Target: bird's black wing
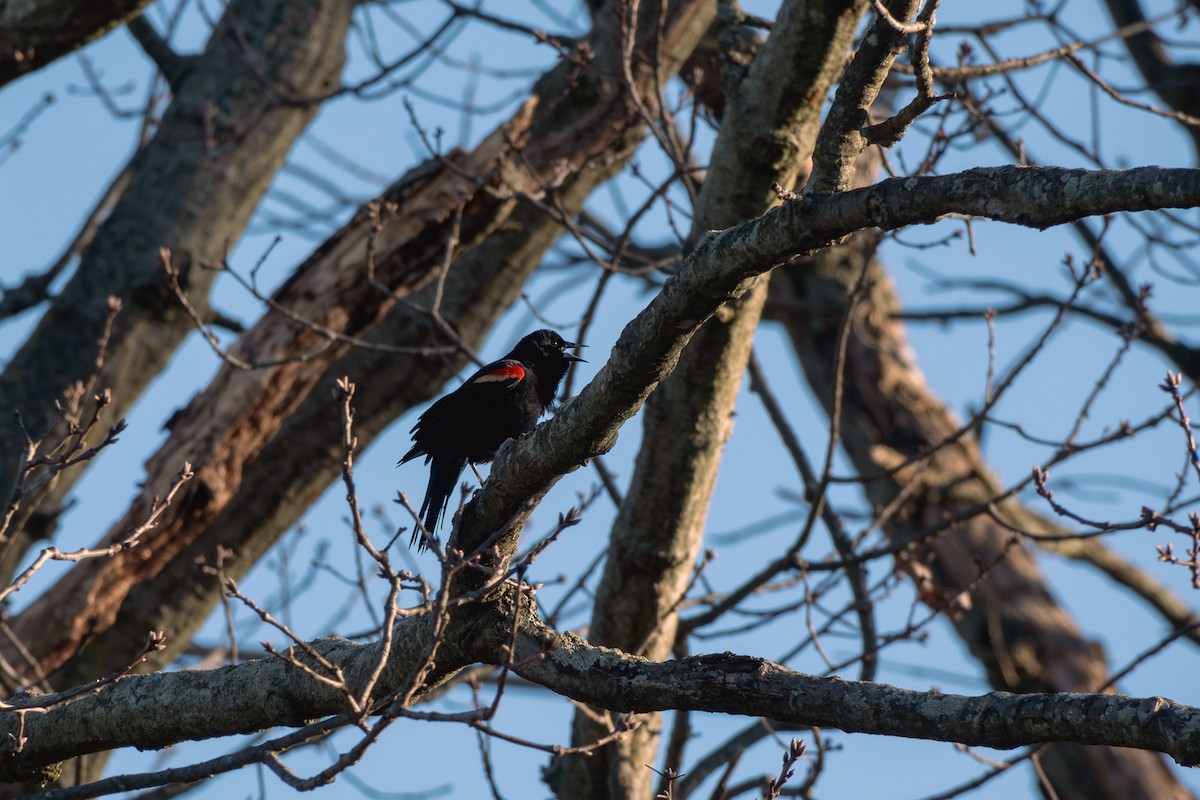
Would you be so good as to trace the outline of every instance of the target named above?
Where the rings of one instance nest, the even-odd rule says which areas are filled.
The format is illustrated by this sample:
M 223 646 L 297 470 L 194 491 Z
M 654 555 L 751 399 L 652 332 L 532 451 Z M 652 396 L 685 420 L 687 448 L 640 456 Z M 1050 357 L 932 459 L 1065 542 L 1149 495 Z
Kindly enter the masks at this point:
M 487 365 L 468 378 L 463 385 L 433 403 L 418 419 L 412 430 L 414 444 L 399 462 L 404 463 L 424 454 L 430 466 L 429 482 L 419 514 L 426 528 L 432 535 L 438 529 L 460 476 L 469 461 L 485 460 L 495 445 L 490 439 L 503 435 L 503 429 L 495 431 L 495 409 L 503 406 L 513 390 L 526 380 L 527 372 L 521 363 L 512 359 L 504 359 Z M 413 532 L 413 543 L 420 550 L 424 548 L 425 541 L 419 529 Z
M 473 374 L 458 388 L 440 398 L 421 414 L 410 431 L 414 444 L 397 463 L 402 464 L 422 455 L 428 456 L 462 448 L 456 442 L 464 427 L 470 427 L 481 409 L 492 406 L 511 390 L 527 379 L 527 369 L 516 359 L 503 359 L 484 366 Z

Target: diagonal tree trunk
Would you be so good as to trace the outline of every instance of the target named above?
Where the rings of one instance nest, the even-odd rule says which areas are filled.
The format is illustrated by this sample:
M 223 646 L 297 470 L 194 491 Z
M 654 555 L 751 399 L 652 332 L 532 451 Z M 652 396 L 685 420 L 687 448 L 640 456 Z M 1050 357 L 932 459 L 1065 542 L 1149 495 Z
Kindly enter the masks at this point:
M 230 445 L 216 447 L 213 428 L 203 426 L 179 443 L 179 421 L 165 448 L 184 452 L 215 447 L 233 457 L 210 464 L 211 473 L 230 477 L 224 492 L 203 492 L 175 505 L 173 555 L 148 570 L 133 560 L 117 569 L 67 577 L 76 588 L 54 587 L 68 597 L 90 596 L 76 606 L 79 638 L 57 652 L 75 651 L 50 674 L 53 685 L 75 685 L 120 668 L 141 647 L 147 630 L 167 630 L 169 646 L 140 666 L 147 671 L 169 663 L 218 603 L 224 589 L 198 566 L 196 558 L 212 559 L 220 545 L 234 552 L 223 568 L 229 577 L 241 577 L 339 473 L 340 457 L 328 390 L 340 376 L 371 377 L 357 401 L 356 434 L 363 447 L 399 414 L 435 395 L 467 358 L 459 353 L 449 360 L 361 349 L 351 351 L 324 370 L 312 370 L 311 377 L 320 380 L 270 436 L 252 429 L 261 439 L 250 447 L 238 440 L 246 430 L 225 429 Z M 549 177 L 566 175 L 546 197 L 564 218 L 573 218 L 593 189 L 621 169 L 646 134 L 638 111 L 626 101 L 618 71 L 607 68 L 601 81 L 566 63 L 542 77 L 533 99 L 501 133 L 514 139 L 527 138 L 527 152 L 506 151 L 504 164 L 475 163 L 480 180 L 497 173 L 505 175 L 504 196 L 541 190 Z M 476 217 L 489 234 L 455 260 L 445 284 L 439 312 L 467 344 L 478 345 L 504 309 L 509 307 L 544 254 L 562 232 L 562 226 L 543 205 L 496 202 L 484 191 L 475 203 Z M 672 55 L 661 64 L 666 76 L 674 75 L 708 25 L 712 4 L 704 0 L 673 5 L 663 37 Z M 347 251 L 361 256 L 342 266 L 342 275 L 365 285 L 364 254 L 371 234 L 367 209 L 314 255 L 308 265 L 332 262 Z M 410 221 L 439 194 L 411 190 L 454 177 L 455 172 L 430 161 L 388 191 L 400 204 L 394 218 Z M 377 344 L 419 347 L 431 343 L 429 320 L 403 307 L 396 307 L 368 337 Z M 623 48 L 617 31 L 601 29 L 588 42 L 600 65 L 618 63 Z M 95 779 L 107 758 L 92 756 L 73 767 L 76 780 Z M 60 610 L 52 601 L 24 617 L 34 632 Z M 441 254 L 431 247 L 412 272 L 428 275 L 439 266 Z M 440 232 L 452 209 L 444 202 L 428 226 Z M 486 162 L 502 134 L 498 133 L 472 157 Z M 268 381 L 262 396 L 288 397 L 286 387 Z M 168 474 L 178 467 L 160 453 L 152 462 Z M 378 231 L 380 262 L 388 260 L 387 232 Z M 433 287 L 411 298 L 419 305 L 432 306 Z M 110 603 L 102 620 L 91 613 L 93 602 Z M 652 89 L 652 76 L 643 71 L 638 76 L 643 93 Z M 275 316 L 266 321 L 276 329 L 289 330 L 289 324 Z M 581 81 L 595 81 L 588 92 L 572 94 Z M 146 484 L 148 496 L 158 477 L 152 468 Z M 227 381 L 247 377 L 226 371 Z M 327 427 L 328 438 L 312 434 Z
M 460 543 L 472 547 L 485 538 L 497 539 L 500 558 L 510 558 L 518 530 L 529 510 L 559 478 L 612 447 L 621 425 L 636 413 L 655 387 L 671 373 L 690 337 L 722 304 L 745 293 L 757 277 L 770 271 L 795 252 L 813 252 L 845 239 L 849 234 L 879 225 L 888 228 L 933 223 L 953 211 L 1040 227 L 1059 224 L 1074 217 L 1134 209 L 1200 206 L 1200 179 L 1195 171 L 1146 168 L 1117 171 L 1095 171 L 1001 167 L 939 177 L 893 179 L 862 190 L 785 204 L 761 217 L 704 238 L 662 290 L 623 330 L 611 357 L 578 396 L 563 404 L 555 418 L 499 450 L 489 481 L 466 508 L 457 531 Z
M 942 177 L 897 179 L 844 195 L 789 203 L 761 217 L 704 239 L 663 289 L 620 334 L 612 357 L 579 395 L 563 405 L 558 414 L 531 434 L 505 446 L 498 454 L 491 478 L 465 511 L 457 534 L 468 544 L 499 530 L 507 543 L 510 525 L 519 525 L 532 500 L 540 498 L 555 480 L 611 447 L 619 427 L 635 413 L 657 384 L 669 376 L 689 338 L 723 303 L 747 291 L 754 277 L 770 271 L 791 253 L 816 251 L 879 222 L 879 211 L 890 199 L 894 203 L 882 225 L 930 224 L 955 210 L 1033 225 L 1060 223 L 1066 214 L 1093 214 L 1132 207 L 1194 207 L 1200 204 L 1200 179 L 1191 171 L 1153 168 L 1095 172 L 1007 167 Z M 726 670 L 757 672 L 768 665 L 760 659 L 717 656 L 693 661 L 717 667 L 718 679 Z M 589 660 L 568 656 L 568 683 L 587 682 Z M 573 636 L 565 634 L 550 642 L 539 636 L 534 652 L 548 646 L 569 649 Z M 640 710 L 618 702 L 616 709 Z M 637 657 L 628 663 L 653 663 Z M 1149 703 L 1152 722 L 1156 703 Z M 511 634 L 511 616 L 504 630 Z
M 780 294 L 816 309 L 784 319 L 814 392 L 831 413 L 841 413 L 844 447 L 860 473 L 873 474 L 887 470 L 951 436 L 959 424 L 929 390 L 909 350 L 901 323 L 888 318 L 897 303 L 889 279 L 871 259 L 871 237 L 862 235 L 859 248 L 839 248 L 814 257 L 808 268 L 779 271 Z M 930 544 L 936 584 L 953 592 L 971 589 L 973 606 L 955 621 L 957 631 L 985 668 L 994 686 L 1016 691 L 1089 691 L 1103 685 L 1107 668 L 1098 647 L 1082 638 L 1070 616 L 1053 600 L 1028 549 L 1010 543 L 1011 533 L 979 514 Z M 972 438 L 964 437 L 925 460 L 919 469 L 903 469 L 888 478 L 867 482 L 867 494 L 877 509 L 898 501 L 899 509 L 883 527 L 889 537 L 900 539 L 996 496 L 996 485 Z M 1062 745 L 1049 748 L 1042 758 L 1049 779 L 1060 798 L 1187 797 L 1161 759 L 1121 750 Z M 904 47 L 904 36 L 876 22 L 840 85 L 818 146 L 810 189 L 815 192 L 845 191 L 854 181 L 854 163 L 868 143 L 860 128 L 874 98 L 854 86 L 881 83 L 884 75 L 861 55 L 869 47 Z M 835 352 L 842 320 L 853 311 L 844 366 L 843 407 L 835 409 L 830 354 Z M 894 17 L 906 21 L 917 9 L 911 0 L 895 0 L 890 5 Z M 863 301 L 851 309 L 851 295 L 867 269 Z
M 604 572 L 597 587 L 589 635 L 593 643 L 634 652 L 656 661 L 668 658 L 675 646 L 677 619 L 674 609 L 687 585 L 702 540 L 707 510 L 725 443 L 731 433 L 733 409 L 767 291 L 766 277 L 704 325 L 688 345 L 673 375 L 650 395 L 643 417 L 643 440 L 630 486 L 613 526 Z M 793 184 L 804 166 L 816 139 L 823 99 L 838 76 L 867 3 L 809 2 L 785 2 L 770 36 L 725 106 L 711 164 L 697 203 L 691 238 L 763 214 L 774 202 L 771 183 Z M 635 731 L 598 752 L 561 759 L 552 766 L 548 779 L 559 798 L 643 798 L 651 795 L 654 775 L 645 765 L 655 763 L 662 715 L 652 713 Z M 593 716 L 577 710 L 571 735 L 576 746 L 594 741 L 607 733 Z
M 154 139 L 132 158 L 129 186 L 84 253 L 74 276 L 52 302 L 34 332 L 0 374 L 0 405 L 7 421 L 0 428 L 0 486 L 13 486 L 17 457 L 25 443 L 23 432 L 8 418 L 7 411 L 18 410 L 32 433 L 38 435 L 66 389 L 91 375 L 110 294 L 124 302 L 96 388 L 112 387 L 113 397 L 100 420 L 105 427 L 124 415 L 194 327 L 165 284 L 158 253 L 161 246 L 172 249 L 193 305 L 203 309 L 215 273 L 197 265 L 220 263 L 228 243 L 236 241 L 290 148 L 316 112 L 317 104 L 279 102 L 281 93 L 298 98 L 326 93 L 337 84 L 344 59 L 344 43 L 354 3 L 350 0 L 240 0 L 231 4 L 186 74 L 180 77 Z M 51 528 L 57 507 L 81 472 L 78 468 L 59 474 L 57 487 L 46 502 L 46 512 L 0 546 L 0 574 L 9 575 L 29 545 Z
M 799 302 L 806 312 L 786 314 L 782 319 L 816 396 L 832 412 L 832 353 L 854 289 L 864 268 L 868 271 L 865 294 L 856 302 L 843 372 L 845 377 L 841 427 L 845 450 L 860 474 L 877 475 L 945 440 L 961 425 L 928 387 L 907 343 L 902 324 L 890 317 L 898 307 L 890 279 L 870 256 L 874 247 L 867 234 L 851 245 L 826 251 L 806 262 L 776 272 L 772 291 L 783 307 Z M 969 589 L 973 606 L 954 622 L 956 631 L 983 666 L 993 687 L 1008 691 L 1094 691 L 1104 684 L 1108 673 L 1099 645 L 1085 639 L 1046 585 L 1030 550 L 1010 542 L 1013 534 L 982 513 L 960 523 L 928 544 L 935 584 L 952 592 Z M 883 508 L 905 492 L 902 508 L 884 528 L 888 538 L 898 541 L 1001 494 L 972 437 L 965 437 L 915 466 L 865 484 L 873 506 Z M 1055 743 L 1040 756 L 1047 775 L 1061 800 L 1098 800 L 1136 797 L 1189 798 L 1159 757 L 1140 751 Z M 1011 500 L 1003 508 L 1017 520 L 1030 517 Z M 987 574 L 980 580 L 981 565 L 987 565 Z

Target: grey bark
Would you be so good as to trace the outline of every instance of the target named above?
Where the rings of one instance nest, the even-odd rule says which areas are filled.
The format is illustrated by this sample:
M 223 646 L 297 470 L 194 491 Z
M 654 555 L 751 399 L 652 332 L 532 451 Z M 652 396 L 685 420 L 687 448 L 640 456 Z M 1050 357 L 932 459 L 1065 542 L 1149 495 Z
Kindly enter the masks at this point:
M 215 578 L 200 576 L 196 558 L 211 559 L 220 546 L 234 551 L 223 570 L 234 579 L 244 574 L 336 477 L 342 466 L 335 409 L 329 398 L 334 382 L 345 374 L 357 382 L 355 434 L 363 448 L 399 415 L 434 396 L 468 359 L 463 353 L 442 357 L 397 354 L 367 349 L 353 349 L 327 369 L 319 384 L 245 467 L 240 489 L 197 535 L 197 539 L 158 573 L 133 586 L 109 628 L 51 677 L 55 686 L 70 686 L 113 671 L 139 646 L 148 630 L 165 630 L 171 635 L 166 651 L 150 659 L 149 667 L 164 663 L 183 646 L 219 600 L 222 591 Z M 528 149 L 566 156 L 568 143 L 577 162 L 552 197 L 566 217 L 574 217 L 594 188 L 618 172 L 647 134 L 634 109 L 622 100 L 623 88 L 616 80 L 598 85 L 576 85 L 569 68 L 559 67 L 543 78 L 534 92 L 539 104 L 552 104 L 552 110 L 535 123 Z M 521 204 L 508 216 L 498 208 L 492 234 L 459 254 L 446 277 L 440 314 L 468 347 L 477 347 L 519 293 L 549 247 L 563 232 L 562 224 L 534 204 Z M 406 306 L 396 306 L 366 338 L 373 343 L 418 347 L 440 341 L 428 318 Z M 684 51 L 693 44 L 704 21 L 681 13 L 667 31 L 666 40 Z M 412 295 L 414 306 L 432 306 L 433 286 Z M 592 48 L 600 55 L 620 44 L 593 37 Z
M 531 509 L 559 478 L 612 447 L 621 425 L 637 412 L 652 390 L 673 370 L 680 353 L 697 328 L 724 303 L 743 295 L 753 281 L 797 254 L 814 252 L 867 227 L 888 229 L 930 223 L 955 212 L 1039 228 L 1065 223 L 1079 217 L 1125 210 L 1200 206 L 1200 170 L 1147 168 L 1096 171 L 1010 166 L 976 169 L 945 176 L 888 179 L 870 187 L 832 195 L 808 197 L 779 206 L 761 217 L 705 236 L 655 298 L 623 330 L 607 363 L 583 390 L 529 436 L 501 447 L 486 485 L 467 507 L 458 533 L 460 546 L 470 551 L 498 531 L 502 559 L 512 555 L 519 530 Z
M 1167 753 L 1184 765 L 1200 764 L 1200 710 L 1157 697 L 1133 698 L 1116 695 L 1052 693 L 1018 695 L 996 692 L 976 697 L 907 690 L 881 684 L 808 676 L 763 659 L 727 653 L 695 656 L 663 663 L 588 644 L 578 637 L 548 629 L 522 603 L 512 659 L 513 672 L 560 695 L 605 708 L 632 713 L 678 709 L 778 718 L 787 722 L 861 732 L 1002 748 L 1063 741 L 1145 748 Z M 281 725 L 297 727 L 327 715 L 345 715 L 334 723 L 353 724 L 345 692 L 315 679 L 288 660 L 274 657 L 216 669 L 130 676 L 71 703 L 24 716 L 24 728 L 16 713 L 0 718 L 0 734 L 26 737 L 24 749 L 8 755 L 0 768 L 0 779 L 8 780 L 82 753 L 123 746 L 159 748 L 184 741 L 251 732 Z M 470 663 L 505 663 L 505 648 L 513 641 L 514 594 L 508 589 L 492 601 L 460 610 L 454 632 L 442 640 L 432 685 Z M 419 660 L 431 630 L 431 614 L 400 620 L 374 697 L 384 697 L 400 688 Z M 381 643 L 361 644 L 334 638 L 313 641 L 312 649 L 344 673 L 347 686 L 361 685 L 384 654 Z M 57 697 L 20 698 L 22 705 L 45 706 Z
M 909 36 L 893 26 L 876 11 L 858 47 L 839 84 L 829 111 L 813 149 L 813 170 L 804 189 L 805 194 L 825 194 L 848 189 L 853 185 L 857 162 L 868 143 L 865 132 L 872 108 L 897 57 L 907 48 Z M 919 0 L 891 0 L 885 4 L 895 19 L 907 23 L 920 5 Z
M 790 204 L 722 233 L 705 237 L 658 297 L 622 332 L 613 357 L 577 398 L 565 404 L 559 414 L 532 435 L 504 445 L 485 488 L 466 509 L 458 540 L 467 549 L 498 530 L 502 558 L 512 554 L 518 527 L 532 506 L 557 478 L 610 447 L 621 424 L 634 413 L 655 385 L 668 374 L 688 338 L 722 303 L 737 296 L 754 277 L 771 269 L 790 253 L 823 247 L 856 227 L 867 227 L 876 216 L 880 195 L 901 190 L 909 202 L 897 205 L 891 224 L 929 222 L 954 209 L 974 209 L 970 199 L 980 197 L 973 184 L 980 179 L 995 180 L 997 189 L 986 207 L 987 214 L 1031 222 L 1057 219 L 1065 212 L 1052 201 L 1053 189 L 1069 176 L 1078 212 L 1105 213 L 1120 201 L 1100 190 L 1114 185 L 1125 187 L 1143 208 L 1160 202 L 1200 206 L 1200 179 L 1193 171 L 1148 169 L 1098 173 L 1044 169 L 997 168 L 964 175 L 901 181 L 903 188 L 885 182 L 866 190 Z
M 675 645 L 677 621 L 675 608 L 687 586 L 702 542 L 708 507 L 724 447 L 732 430 L 733 410 L 767 291 L 765 278 L 711 319 L 687 346 L 674 373 L 649 397 L 643 417 L 643 440 L 628 490 L 613 526 L 604 571 L 596 590 L 588 639 L 594 643 L 635 652 L 657 661 L 669 657 Z M 711 163 L 697 201 L 691 239 L 764 213 L 776 199 L 771 184 L 793 185 L 815 142 L 824 97 L 839 75 L 866 2 L 785 2 L 772 31 L 745 76 L 729 88 Z M 557 760 L 546 775 L 559 798 L 641 798 L 649 796 L 655 776 L 645 765 L 655 763 L 662 718 L 653 714 L 629 736 L 600 751 Z M 603 735 L 603 725 L 579 710 L 573 720 L 572 741 L 578 746 Z M 734 20 L 724 20 L 724 38 L 734 34 Z

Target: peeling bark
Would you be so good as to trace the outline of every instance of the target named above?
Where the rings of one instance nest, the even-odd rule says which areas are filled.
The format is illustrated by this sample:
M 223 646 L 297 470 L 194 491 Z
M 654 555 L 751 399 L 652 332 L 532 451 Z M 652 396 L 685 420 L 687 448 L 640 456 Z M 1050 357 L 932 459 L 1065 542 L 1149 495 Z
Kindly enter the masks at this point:
M 564 404 L 557 415 L 532 434 L 502 447 L 486 485 L 466 509 L 457 533 L 460 545 L 469 549 L 498 530 L 500 556 L 511 556 L 519 528 L 531 508 L 558 478 L 611 447 L 620 426 L 636 412 L 654 387 L 669 374 L 692 333 L 724 303 L 743 294 L 752 279 L 771 270 L 790 253 L 815 250 L 873 222 L 879 197 L 899 190 L 886 182 L 869 189 L 789 204 L 719 234 L 706 236 L 656 298 L 627 326 L 615 346 L 613 356 L 579 396 Z M 1039 201 L 1068 174 L 1079 198 L 1089 198 L 1076 210 L 1081 213 L 1122 207 L 1133 196 L 1142 204 L 1200 205 L 1200 178 L 1193 171 L 1150 169 L 1094 173 L 1048 169 L 999 168 L 943 177 L 903 181 L 908 201 L 887 215 L 891 224 L 930 222 L 954 209 L 970 205 L 979 196 L 967 190 L 981 180 L 994 181 L 1000 190 L 988 200 L 988 213 L 1034 223 L 1061 218 L 1065 210 Z M 1105 198 L 1095 189 L 1115 185 L 1135 188 L 1134 192 Z M 32 613 L 24 624 L 34 624 Z
M 1045 759 L 1055 783 L 1076 788 L 1106 781 L 1114 796 L 1176 796 L 1172 778 L 1159 779 L 1162 760 L 1090 744 L 1147 747 L 1196 764 L 1197 711 L 1161 700 L 1062 694 L 1057 686 L 1093 686 L 1104 677 L 1104 663 L 1053 602 L 1028 554 L 1014 553 L 979 590 L 981 599 L 1010 611 L 960 623 L 1002 684 L 1035 694 L 955 697 L 797 675 L 761 659 L 725 654 L 664 662 L 675 639 L 673 613 L 695 558 L 740 376 L 772 268 L 795 254 L 826 247 L 873 225 L 892 228 L 964 212 L 1040 227 L 1103 211 L 1200 205 L 1200 178 L 1184 170 L 1083 171 L 1005 168 L 884 182 L 866 190 L 805 199 L 749 222 L 770 204 L 769 182 L 791 183 L 826 94 L 820 81 L 779 76 L 841 66 L 837 48 L 794 47 L 806 35 L 826 44 L 824 8 L 857 14 L 867 2 L 788 2 L 774 30 L 803 63 L 762 66 L 779 95 L 764 98 L 751 77 L 730 107 L 696 216 L 695 252 L 645 312 L 631 322 L 597 380 L 534 435 L 505 447 L 482 494 L 467 508 L 458 542 L 467 547 L 501 529 L 499 558 L 511 556 L 524 517 L 557 478 L 612 446 L 620 426 L 647 402 L 647 438 L 598 600 L 592 635 L 640 654 L 597 648 L 523 617 L 514 654 L 505 588 L 487 606 L 466 611 L 443 643 L 433 684 L 465 664 L 516 660 L 515 671 L 565 696 L 614 711 L 700 710 L 768 716 L 788 722 L 1004 747 L 1057 741 Z M 454 368 L 439 360 L 350 350 L 336 337 L 268 316 L 238 344 L 245 359 L 306 358 L 253 374 L 226 368 L 174 423 L 172 436 L 148 466 L 148 490 L 109 535 L 109 542 L 144 515 L 150 493 L 190 457 L 200 477 L 140 548 L 112 561 L 83 564 L 15 622 L 61 687 L 113 670 L 139 645 L 145 628 L 168 627 L 181 646 L 218 597 L 215 582 L 197 578 L 194 561 L 220 544 L 238 549 L 226 572 L 242 574 L 330 481 L 339 456 L 333 423 L 326 439 L 312 432 L 331 417 L 327 388 L 343 373 L 360 379 L 358 434 L 363 445 L 396 414 L 434 395 Z M 362 280 L 368 239 L 376 248 L 376 275 L 396 293 L 428 304 L 449 221 L 461 205 L 463 236 L 440 309 L 468 343 L 477 343 L 512 299 L 558 229 L 533 206 L 540 202 L 573 216 L 591 189 L 619 166 L 639 139 L 636 111 L 621 99 L 622 44 L 615 2 L 597 10 L 595 75 L 569 60 L 543 79 L 534 98 L 477 150 L 419 168 L 388 191 L 401 210 L 375 231 L 365 209 L 300 267 L 276 299 L 327 330 L 390 344 L 429 344 L 427 324 Z M 132 678 L 38 720 L 34 746 L 0 765 L 0 772 L 121 745 L 152 747 L 343 712 L 346 699 L 275 659 L 214 672 Z M 900 396 L 864 401 L 859 446 L 877 470 L 934 441 L 955 423 L 923 386 L 895 374 L 918 372 L 883 313 L 862 327 L 886 346 L 858 377 L 863 394 L 885 383 Z M 972 443 L 967 439 L 935 457 L 934 479 L 888 533 L 898 537 L 996 489 Z M 652 721 L 595 756 L 593 789 L 558 778 L 564 797 L 647 796 L 658 725 Z M 664 11 L 643 3 L 634 52 L 647 53 L 661 36 L 667 56 L 656 81 L 635 58 L 635 82 L 645 98 L 677 67 L 713 4 L 700 0 Z M 119 348 L 140 340 L 164 353 L 130 355 L 155 371 L 190 325 L 144 269 L 134 279 L 131 329 L 119 331 Z M 965 584 L 977 576 L 979 552 L 996 553 L 1006 542 L 986 530 L 965 548 L 950 535 L 934 542 L 940 580 Z M 404 620 L 384 690 L 402 681 L 428 631 L 425 617 Z M 172 245 L 196 305 L 203 308 L 206 276 L 197 266 L 218 259 L 190 240 Z M 378 653 L 377 647 L 325 640 L 317 646 L 358 676 Z M 310 91 L 268 79 L 266 93 L 293 97 Z M 180 97 L 197 78 L 191 69 L 170 74 Z M 257 182 L 234 199 L 253 208 Z M 833 306 L 848 276 L 832 278 Z M 853 146 L 859 121 L 840 133 Z M 181 719 L 154 712 L 178 704 Z M 140 391 L 136 376 L 114 375 Z M 94 335 L 82 325 L 74 344 Z

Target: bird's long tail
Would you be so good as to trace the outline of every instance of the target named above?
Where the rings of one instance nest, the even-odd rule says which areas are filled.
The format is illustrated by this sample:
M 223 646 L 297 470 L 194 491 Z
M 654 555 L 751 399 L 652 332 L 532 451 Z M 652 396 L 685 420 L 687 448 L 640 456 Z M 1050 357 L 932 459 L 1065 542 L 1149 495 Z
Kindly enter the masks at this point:
M 431 460 L 429 481 L 420 513 L 425 528 L 431 535 L 435 535 L 450 498 L 467 463 L 466 458 L 436 457 Z M 417 546 L 419 552 L 426 550 L 426 543 L 420 528 L 413 531 L 412 544 Z

